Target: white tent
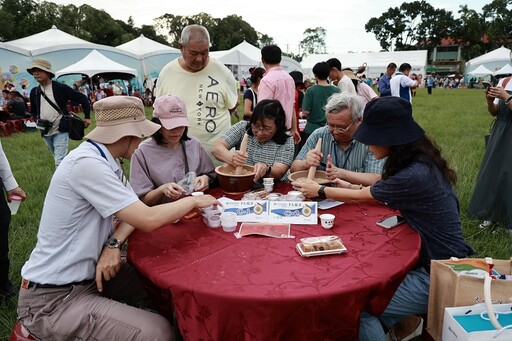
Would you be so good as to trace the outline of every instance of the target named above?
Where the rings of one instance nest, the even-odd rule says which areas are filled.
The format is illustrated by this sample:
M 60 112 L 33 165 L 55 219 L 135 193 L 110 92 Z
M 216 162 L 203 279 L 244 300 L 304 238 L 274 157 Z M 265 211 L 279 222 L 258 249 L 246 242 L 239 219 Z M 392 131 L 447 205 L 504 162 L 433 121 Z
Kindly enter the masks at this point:
M 52 26 L 52 28 L 30 36 L 7 42 L 11 46 L 27 50 L 32 58 L 43 58 L 47 59 L 51 62 L 53 71 L 62 69 L 83 58 L 93 50 L 99 51 L 105 56 L 122 64 L 135 69 L 142 75 L 143 74 L 141 62 L 138 56 L 126 51 L 110 46 L 92 43 L 76 37 L 60 30 L 56 26 Z M 35 82 L 30 75 L 31 79 Z
M 160 43 L 150 39 L 141 34 L 139 37 L 118 46 L 116 48 L 133 54 L 139 57 L 141 65 L 144 79 L 148 80 L 147 85 L 150 86 L 153 82 L 153 80 L 157 78 L 162 68 L 169 62 L 181 56 L 180 50 Z
M 229 49 L 231 50 L 217 51 L 213 51 L 209 54 L 220 62 L 226 65 L 248 65 L 253 66 L 258 64 L 258 60 L 253 60 L 242 52 L 237 50 Z
M 512 56 L 511 54 L 511 50 L 503 46 L 499 48 L 482 55 L 478 57 L 472 59 L 467 62 L 465 66 L 465 74 L 474 74 L 473 71 L 482 65 L 493 72 L 498 70 L 507 64 L 509 64 Z
M 403 63 L 407 63 L 411 64 L 412 68 L 411 72 L 424 75 L 426 74 L 427 56 L 428 50 L 415 50 L 411 51 L 377 52 L 354 53 L 332 54 L 318 54 L 310 55 L 304 58 L 301 63 L 305 77 L 313 77 L 312 68 L 319 62 L 326 61 L 331 58 L 336 58 L 340 60 L 343 68 L 350 68 L 355 71 L 361 66 L 366 63 L 366 69 L 364 72 L 365 76 L 372 78 L 380 76 L 381 73 L 385 72 L 388 64 L 393 62 L 399 66 Z
M 4 89 L 6 83 L 13 83 L 19 90 L 23 84 L 28 88 L 30 88 L 36 83 L 34 79 L 26 70 L 30 65 L 32 61 L 30 57 L 30 52 L 24 49 L 12 46 L 6 43 L 0 42 L 0 89 Z
M 159 54 L 175 53 L 180 54 L 180 50 L 160 43 L 145 37 L 142 33 L 139 37 L 120 45 L 116 46 L 116 48 L 126 51 L 139 56 L 142 58 L 145 58 L 152 55 Z
M 512 74 L 512 66 L 511 64 L 507 64 L 501 68 L 493 73 L 493 75 L 503 75 Z
M 127 74 L 137 77 L 137 70 L 118 63 L 106 57 L 94 49 L 86 57 L 75 63 L 65 68 L 55 72 L 56 77 L 72 74 L 85 74 L 91 78 L 95 75 L 104 73 Z
M 244 55 L 248 58 L 254 62 L 251 64 L 245 64 L 249 62 L 248 61 L 240 63 L 236 70 L 232 70 L 235 75 L 238 79 L 250 77 L 249 68 L 251 67 L 262 66 L 261 59 L 261 49 L 245 41 L 242 42 L 229 50 L 225 51 L 210 52 L 214 54 L 222 52 L 236 51 Z M 302 68 L 299 62 L 296 61 L 289 57 L 283 56 L 280 64 L 283 69 L 288 72 L 294 71 L 298 71 L 302 72 Z
M 477 68 L 468 73 L 468 74 L 476 76 L 485 76 L 493 74 L 493 71 L 490 70 L 483 65 L 479 65 Z

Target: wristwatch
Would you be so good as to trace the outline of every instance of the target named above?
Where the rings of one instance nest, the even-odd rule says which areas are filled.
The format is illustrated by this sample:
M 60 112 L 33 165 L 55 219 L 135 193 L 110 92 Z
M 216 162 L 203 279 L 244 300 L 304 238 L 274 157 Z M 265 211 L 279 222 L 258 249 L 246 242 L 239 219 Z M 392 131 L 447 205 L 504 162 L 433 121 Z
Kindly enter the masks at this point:
M 512 100 L 512 96 L 509 96 L 505 101 L 506 105 L 507 104 Z
M 121 242 L 120 240 L 114 238 L 110 238 L 103 244 L 107 247 L 111 249 L 118 248 L 118 249 L 120 248 L 122 243 Z
M 320 199 L 324 199 L 326 198 L 325 191 L 325 187 L 327 186 L 323 185 L 318 189 L 318 197 L 322 198 Z

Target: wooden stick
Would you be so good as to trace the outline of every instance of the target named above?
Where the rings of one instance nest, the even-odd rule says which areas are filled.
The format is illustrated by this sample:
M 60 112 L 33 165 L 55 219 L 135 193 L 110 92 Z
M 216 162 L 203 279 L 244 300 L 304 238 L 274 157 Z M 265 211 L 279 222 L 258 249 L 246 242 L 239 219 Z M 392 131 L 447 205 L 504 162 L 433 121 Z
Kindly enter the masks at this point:
M 246 152 L 248 140 L 248 135 L 247 132 L 244 136 L 240 146 L 240 150 L 244 155 Z M 243 166 L 237 166 L 235 170 L 235 175 L 241 175 L 243 172 Z
M 315 166 L 311 166 L 309 169 L 308 175 L 307 178 L 310 179 L 314 179 L 315 174 L 316 172 L 316 168 Z M 314 150 L 319 151 L 321 151 L 321 148 L 322 138 L 319 138 L 316 145 Z

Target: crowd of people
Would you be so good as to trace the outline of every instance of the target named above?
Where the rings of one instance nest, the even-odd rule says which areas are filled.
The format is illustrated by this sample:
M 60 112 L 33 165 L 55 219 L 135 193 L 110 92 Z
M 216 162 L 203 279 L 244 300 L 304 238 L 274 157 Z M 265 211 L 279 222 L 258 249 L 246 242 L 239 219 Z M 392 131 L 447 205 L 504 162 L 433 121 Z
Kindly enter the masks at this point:
M 32 117 L 52 123 L 42 138 L 54 156 L 56 169 L 49 186 L 40 220 L 37 243 L 21 271 L 22 285 L 19 293 L 18 316 L 24 327 L 38 339 L 85 338 L 97 339 L 168 340 L 173 328 L 166 319 L 148 309 L 148 296 L 132 268 L 121 259 L 120 249 L 133 230 L 151 231 L 174 222 L 193 209 L 219 204 L 211 195 L 189 196 L 190 190 L 180 182 L 193 172 L 192 191 L 205 191 L 216 185 L 215 166 L 225 163 L 235 167 L 247 164 L 255 167 L 255 183 L 266 177 L 285 182 L 289 173 L 314 167 L 325 172 L 336 187 L 327 187 L 310 180 L 292 182 L 292 186 L 309 198 L 320 197 L 351 203 L 381 203 L 399 211 L 421 238 L 420 258 L 415 268 L 406 276 L 382 316 L 361 313 L 360 340 L 384 340 L 387 329 L 402 339 L 416 329 L 419 322 L 414 316 L 426 313 L 428 303 L 430 260 L 454 257 L 466 258 L 475 252 L 462 236 L 458 199 L 453 190 L 457 177 L 435 144 L 412 117 L 413 90 L 421 84 L 421 78 L 411 73 L 411 65 L 390 63 L 376 84 L 360 80 L 352 69 L 343 68 L 336 57 L 317 64 L 313 67 L 314 83 L 298 74 L 288 74 L 280 65 L 282 53 L 277 45 L 265 46 L 261 51 L 262 67 L 252 69 L 249 88 L 243 93 L 244 119 L 231 126 L 231 115 L 239 105 L 239 86 L 228 68 L 209 56 L 210 37 L 206 27 L 190 24 L 183 29 L 180 40 L 181 57 L 169 62 L 162 70 L 155 85 L 152 119 L 146 120 L 143 97 L 136 88 L 130 96 L 108 96 L 103 88 L 76 90 L 52 80 L 54 75 L 49 61 L 36 58 L 28 70 L 39 84 L 29 94 Z M 485 158 L 491 166 L 482 168 L 475 193 L 488 186 L 493 162 L 500 156 L 496 146 L 508 138 L 501 125 L 510 120 L 511 83 L 485 90 L 490 113 L 499 117 Z M 68 153 L 68 134 L 60 119 L 68 101 L 77 101 L 84 109 L 86 125 L 90 123 L 90 102 L 92 96 L 96 125 L 77 148 Z M 502 223 L 510 201 L 495 197 L 482 209 L 483 196 L 478 194 L 470 209 L 480 219 Z M 10 199 L 13 194 L 25 195 L 12 177 L 6 158 L 0 153 L 0 177 Z M 0 293 L 6 297 L 14 294 L 9 280 L 2 275 Z M 131 159 L 129 183 L 124 173 L 122 159 Z M 434 74 L 425 79 L 429 95 L 435 83 Z M 305 129 L 300 132 L 299 119 L 307 119 Z M 239 146 L 247 135 L 247 149 L 243 152 Z M 2 234 L 9 221 L 0 221 Z M 0 209 L 5 210 L 5 200 L 0 200 Z M 2 263 L 6 255 L 2 246 Z M 378 84 L 378 93 L 371 87 Z M 315 148 L 321 138 L 320 150 Z

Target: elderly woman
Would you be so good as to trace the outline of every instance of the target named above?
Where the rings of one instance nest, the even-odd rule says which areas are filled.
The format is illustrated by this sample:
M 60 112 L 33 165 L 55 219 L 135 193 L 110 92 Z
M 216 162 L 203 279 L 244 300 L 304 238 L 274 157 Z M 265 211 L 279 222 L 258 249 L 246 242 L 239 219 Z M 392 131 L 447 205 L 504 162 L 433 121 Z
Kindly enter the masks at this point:
M 150 139 L 143 142 L 135 152 L 131 160 L 130 182 L 133 189 L 143 202 L 150 206 L 178 199 L 186 193 L 185 189 L 177 183 L 184 178 L 187 173 L 195 171 L 196 175 L 193 186 L 195 191 L 203 191 L 209 189 L 209 183 L 215 179 L 214 165 L 198 139 L 187 135 L 189 125 L 185 103 L 182 99 L 176 96 L 169 95 L 160 97 L 155 101 L 152 121 L 162 126 Z
M 215 142 L 211 153 L 220 161 L 224 162 L 236 167 L 246 164 L 254 166 L 255 174 L 254 182 L 264 177 L 271 177 L 277 180 L 286 180 L 285 175 L 289 168 L 293 160 L 294 150 L 294 142 L 290 135 L 287 134 L 285 113 L 283 108 L 279 101 L 275 100 L 263 100 L 257 104 L 249 121 L 241 121 L 233 126 Z M 229 150 L 240 145 L 246 133 L 248 134 L 248 140 L 246 154 L 239 150 L 233 153 Z
M 475 252 L 463 239 L 459 214 L 459 203 L 452 187 L 456 181 L 456 175 L 441 155 L 439 148 L 425 135 L 423 129 L 412 119 L 412 108 L 409 101 L 393 96 L 373 100 L 366 105 L 362 123 L 354 134 L 354 138 L 368 146 L 377 159 L 387 158 L 381 180 L 368 187 L 352 184 L 342 180 L 335 180 L 338 188 L 321 186 L 310 180 L 292 183 L 293 186 L 308 197 L 324 197 L 348 203 L 383 203 L 394 209 L 398 210 L 408 223 L 421 237 L 421 245 L 420 258 L 415 269 L 409 272 L 395 293 L 391 301 L 381 316 L 374 316 L 365 312 L 361 313 L 360 340 L 385 340 L 383 325 L 391 327 L 411 315 L 426 314 L 428 304 L 430 259 L 466 258 Z M 406 332 L 398 338 L 402 339 L 414 331 L 421 330 L 422 321 L 418 318 L 407 318 L 410 326 L 401 325 Z

